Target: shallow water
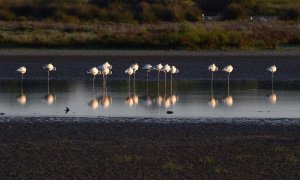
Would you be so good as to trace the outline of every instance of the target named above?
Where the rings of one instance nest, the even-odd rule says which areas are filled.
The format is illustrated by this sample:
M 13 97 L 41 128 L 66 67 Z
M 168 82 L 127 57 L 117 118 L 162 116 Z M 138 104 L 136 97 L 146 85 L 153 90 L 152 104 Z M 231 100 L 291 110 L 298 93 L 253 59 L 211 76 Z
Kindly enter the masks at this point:
M 166 89 L 163 79 L 159 85 L 160 87 L 158 91 L 158 83 L 154 81 L 149 82 L 148 87 L 148 94 L 146 81 L 138 81 L 134 84 L 131 80 L 130 92 L 128 88 L 128 81 L 109 81 L 105 84 L 99 80 L 96 79 L 93 92 L 93 81 L 50 81 L 48 90 L 47 81 L 24 81 L 21 87 L 20 81 L 0 81 L 0 111 L 6 114 L 2 116 L 34 116 L 39 117 L 44 116 L 59 117 L 137 117 L 194 118 L 206 117 L 215 118 L 296 118 L 300 116 L 300 87 L 299 82 L 275 82 L 273 92 L 272 86 L 270 81 L 234 81 L 230 82 L 230 88 L 228 93 L 228 86 L 227 81 L 214 81 L 211 87 L 211 81 L 173 81 L 173 87 L 171 90 L 171 83 L 167 80 Z M 70 108 L 70 112 L 64 113 L 66 106 Z M 167 114 L 167 111 L 172 111 L 174 114 Z

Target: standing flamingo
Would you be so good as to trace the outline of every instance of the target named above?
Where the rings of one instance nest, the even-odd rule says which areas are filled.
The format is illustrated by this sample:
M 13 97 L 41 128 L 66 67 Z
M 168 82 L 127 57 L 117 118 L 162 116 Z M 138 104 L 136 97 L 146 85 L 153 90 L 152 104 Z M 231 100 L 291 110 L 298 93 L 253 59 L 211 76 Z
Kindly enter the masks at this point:
M 102 74 L 103 78 L 103 80 L 107 80 L 107 76 L 108 74 L 112 74 L 112 65 L 111 65 L 107 62 L 105 62 L 105 63 L 99 66 L 98 65 L 99 73 L 100 74 Z
M 227 65 L 229 66 L 224 67 L 222 71 L 224 71 L 228 73 L 227 79 L 228 89 L 227 87 L 228 93 L 227 92 L 228 95 L 226 96 L 229 96 L 230 83 L 229 82 L 230 74 L 231 74 L 233 70 L 233 66 L 231 65 Z
M 134 72 L 132 68 L 130 67 L 126 69 L 125 72 L 127 75 L 128 73 L 128 83 L 129 93 L 130 91 L 130 78 L 131 76 Z
M 145 65 L 144 65 L 142 69 L 145 70 L 146 70 L 147 76 L 147 94 L 148 92 L 148 76 L 149 72 L 153 69 L 152 65 L 148 64 L 147 64 Z
M 272 93 L 273 91 L 273 74 L 277 71 L 277 67 L 274 65 L 271 66 L 266 69 L 266 71 L 270 71 L 272 75 Z
M 87 71 L 88 74 L 92 74 L 93 76 L 93 93 L 94 91 L 94 84 L 95 76 L 98 74 L 99 70 L 95 67 L 94 67 Z
M 171 96 L 172 94 L 172 89 L 173 85 L 172 87 L 173 74 L 179 73 L 179 69 L 178 69 L 174 66 L 172 66 L 170 71 L 171 77 Z
M 159 81 L 160 71 L 161 73 L 163 66 L 160 62 L 160 64 L 158 64 L 153 68 L 158 71 L 158 83 Z
M 166 75 L 171 69 L 171 68 L 167 63 L 162 69 L 162 70 L 165 74 L 165 93 L 166 91 Z
M 213 79 L 213 73 L 217 71 L 218 71 L 218 67 L 214 64 L 211 64 L 208 68 L 209 72 L 210 70 L 212 74 L 211 79 L 212 81 Z
M 103 79 L 103 80 L 105 83 L 107 79 L 107 75 L 111 75 L 112 73 L 111 69 L 110 69 L 106 67 L 101 70 L 99 72 L 100 76 L 102 73 Z
M 48 73 L 48 95 L 49 93 L 49 77 L 50 71 L 56 71 L 56 67 L 54 67 L 52 63 L 50 63 L 45 65 L 44 64 L 43 69 L 46 69 Z
M 23 75 L 25 74 L 27 70 L 25 66 L 23 66 L 19 68 L 17 70 L 15 70 L 21 74 L 21 84 L 23 80 Z

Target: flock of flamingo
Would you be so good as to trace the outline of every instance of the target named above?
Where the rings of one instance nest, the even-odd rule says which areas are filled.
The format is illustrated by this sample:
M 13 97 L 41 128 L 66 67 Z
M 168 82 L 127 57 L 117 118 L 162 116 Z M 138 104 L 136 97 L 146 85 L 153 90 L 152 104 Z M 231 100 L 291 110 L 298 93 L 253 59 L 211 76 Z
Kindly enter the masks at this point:
M 158 64 L 154 66 L 147 64 L 141 68 L 146 71 L 147 77 L 147 95 L 148 93 L 148 74 L 152 71 L 157 71 L 158 91 L 158 96 L 159 94 L 159 87 L 160 73 L 164 73 L 165 89 L 165 103 L 169 105 L 175 103 L 177 98 L 172 92 L 172 86 L 173 74 L 179 73 L 179 69 L 174 66 L 167 65 Z M 104 95 L 97 99 L 93 99 L 89 104 L 94 110 L 97 106 L 98 108 L 99 103 L 105 107 L 109 106 L 111 102 L 111 97 L 107 95 L 107 90 L 106 86 L 107 76 L 112 74 L 112 65 L 106 61 L 105 63 L 97 67 L 94 67 L 88 70 L 87 73 L 93 75 L 93 93 L 94 91 L 94 82 L 97 75 L 102 76 L 103 82 L 103 87 Z M 138 104 L 138 98 L 135 94 L 135 77 L 136 73 L 139 69 L 139 65 L 136 63 L 134 63 L 125 70 L 125 72 L 128 76 L 128 89 L 129 95 L 126 100 L 126 103 L 130 106 Z M 208 103 L 211 107 L 216 107 L 218 100 L 214 97 L 213 92 L 213 83 L 214 73 L 218 71 L 218 67 L 214 64 L 208 65 L 208 69 L 211 73 L 211 97 Z M 229 92 L 229 83 L 230 75 L 233 71 L 233 65 L 228 65 L 221 70 L 228 74 L 227 78 L 228 84 L 228 90 L 227 97 L 223 98 L 223 102 L 228 106 L 233 106 L 233 99 Z M 49 77 L 51 71 L 56 71 L 56 67 L 51 63 L 42 66 L 42 68 L 47 70 L 48 76 L 48 93 L 45 97 L 46 101 L 47 99 L 48 104 L 52 104 L 55 99 L 55 95 L 49 93 Z M 271 72 L 272 76 L 272 93 L 269 97 L 271 102 L 276 102 L 276 95 L 273 91 L 273 76 L 277 69 L 276 65 L 273 65 L 266 68 L 266 72 L 267 71 Z M 170 74 L 171 88 L 171 96 L 169 97 L 166 96 L 166 88 L 167 76 L 168 72 Z M 25 66 L 18 68 L 17 70 L 21 75 L 21 90 L 24 75 L 27 70 Z M 17 98 L 20 104 L 26 104 L 26 96 L 22 94 Z M 131 77 L 133 74 L 133 95 L 130 95 L 131 90 L 130 85 Z M 160 95 L 155 99 L 158 104 L 162 104 L 163 99 Z M 146 103 L 150 101 L 149 99 L 146 99 Z

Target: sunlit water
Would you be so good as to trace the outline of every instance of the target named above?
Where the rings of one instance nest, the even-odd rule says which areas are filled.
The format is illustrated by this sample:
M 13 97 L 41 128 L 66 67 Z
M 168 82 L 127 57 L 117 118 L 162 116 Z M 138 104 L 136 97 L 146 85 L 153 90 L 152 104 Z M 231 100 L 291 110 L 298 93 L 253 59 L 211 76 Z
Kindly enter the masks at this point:
M 96 80 L 94 88 L 92 80 L 88 81 L 59 81 L 51 80 L 48 91 L 47 81 L 24 81 L 22 87 L 20 81 L 0 81 L 0 112 L 5 113 L 3 116 L 33 116 L 40 117 L 44 116 L 57 117 L 156 117 L 172 117 L 197 118 L 201 117 L 222 118 L 295 118 L 300 116 L 300 88 L 298 82 L 278 82 L 274 84 L 274 88 L 272 91 L 271 81 L 231 81 L 229 90 L 227 81 L 214 81 L 212 87 L 210 81 L 174 81 L 171 89 L 171 82 L 167 81 L 166 88 L 163 79 L 159 85 L 159 90 L 157 81 L 149 81 L 147 93 L 147 85 L 146 81 L 138 81 L 134 84 L 132 80 L 129 88 L 128 81 L 108 81 L 105 85 L 101 80 Z M 65 113 L 66 107 L 69 107 L 70 111 Z M 168 115 L 167 111 L 174 112 Z

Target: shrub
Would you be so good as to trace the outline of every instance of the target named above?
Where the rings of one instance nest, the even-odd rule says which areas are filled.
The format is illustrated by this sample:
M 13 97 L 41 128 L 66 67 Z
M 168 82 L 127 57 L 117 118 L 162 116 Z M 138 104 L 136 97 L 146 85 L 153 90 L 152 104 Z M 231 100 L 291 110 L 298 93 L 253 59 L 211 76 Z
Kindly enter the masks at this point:
M 223 15 L 223 19 L 228 20 L 241 20 L 246 18 L 247 16 L 246 9 L 239 4 L 237 3 L 231 3 L 227 8 L 224 13 Z
M 282 14 L 281 14 L 280 18 L 283 20 L 296 20 L 300 19 L 300 8 L 293 7 L 295 8 L 291 8 L 287 10 Z

